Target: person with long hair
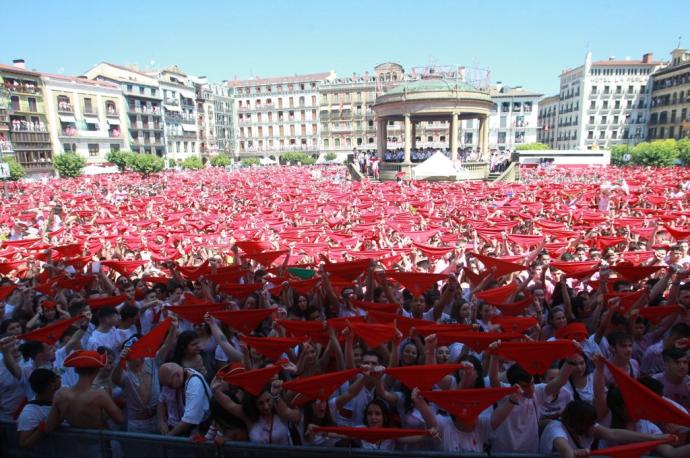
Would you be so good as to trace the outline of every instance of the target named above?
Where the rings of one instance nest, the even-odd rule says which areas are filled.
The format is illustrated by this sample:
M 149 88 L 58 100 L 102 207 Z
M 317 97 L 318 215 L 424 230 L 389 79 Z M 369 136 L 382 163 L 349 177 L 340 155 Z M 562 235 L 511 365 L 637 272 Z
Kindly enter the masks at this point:
M 212 357 L 201 350 L 199 337 L 195 331 L 184 331 L 178 335 L 176 344 L 173 353 L 172 361 L 185 368 L 192 368 L 201 374 L 207 382 L 213 379 L 215 371 L 213 365 Z

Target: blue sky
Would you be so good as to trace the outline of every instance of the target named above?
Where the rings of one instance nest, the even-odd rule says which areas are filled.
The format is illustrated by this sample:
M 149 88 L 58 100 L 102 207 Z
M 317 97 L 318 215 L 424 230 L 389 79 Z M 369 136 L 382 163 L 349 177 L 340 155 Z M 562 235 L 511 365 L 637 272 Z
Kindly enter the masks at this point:
M 565 68 L 580 65 L 588 49 L 596 59 L 638 57 L 648 51 L 665 60 L 684 32 L 683 44 L 690 49 L 689 2 L 680 0 L 577 1 L 419 0 L 282 1 L 142 0 L 92 1 L 72 0 L 25 0 L 3 10 L 0 62 L 9 63 L 18 56 L 27 60 L 28 67 L 41 71 L 77 75 L 101 61 L 158 68 L 175 64 L 190 74 L 205 75 L 214 81 L 255 76 L 263 77 L 334 70 L 342 75 L 371 70 L 378 62 L 397 61 L 407 68 L 431 64 L 462 65 L 490 68 L 491 79 L 549 94 L 558 92 L 558 74 Z

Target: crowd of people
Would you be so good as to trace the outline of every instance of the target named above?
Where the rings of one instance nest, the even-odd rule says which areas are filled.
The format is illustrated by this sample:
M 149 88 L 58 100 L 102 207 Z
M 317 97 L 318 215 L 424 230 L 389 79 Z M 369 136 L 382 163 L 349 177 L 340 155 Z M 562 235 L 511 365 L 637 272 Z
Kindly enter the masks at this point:
M 427 147 L 425 148 L 412 148 L 410 152 L 410 161 L 414 163 L 424 162 L 439 151 L 449 158 L 450 158 L 450 148 L 437 148 Z M 480 154 L 478 150 L 470 148 L 458 148 L 457 156 L 459 160 L 466 162 L 479 160 Z M 403 147 L 398 149 L 388 150 L 383 154 L 383 160 L 386 162 L 403 162 L 405 156 Z
M 385 450 L 551 454 L 570 457 L 597 453 L 616 457 L 621 445 L 666 457 L 690 457 L 690 378 L 688 374 L 690 263 L 687 183 L 690 170 L 626 168 L 521 171 L 522 183 L 348 182 L 344 168 L 271 167 L 228 171 L 214 169 L 146 177 L 123 174 L 11 185 L 11 198 L 0 201 L 0 421 L 16 423 L 21 447 L 39 447 L 51 432 L 64 428 L 111 429 L 192 438 L 201 442 L 248 441 L 261 444 L 354 447 Z

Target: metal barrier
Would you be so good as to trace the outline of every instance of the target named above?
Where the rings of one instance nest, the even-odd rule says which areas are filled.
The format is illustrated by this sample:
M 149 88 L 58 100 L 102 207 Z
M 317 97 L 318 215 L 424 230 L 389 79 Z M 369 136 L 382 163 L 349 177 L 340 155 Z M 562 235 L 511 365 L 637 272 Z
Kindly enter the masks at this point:
M 521 458 L 548 458 L 543 455 L 510 454 L 456 453 L 425 451 L 381 451 L 356 448 L 336 448 L 297 446 L 284 446 L 257 444 L 246 442 L 227 442 L 219 447 L 211 443 L 195 443 L 191 439 L 175 437 L 104 430 L 63 429 L 47 436 L 42 443 L 31 449 L 20 449 L 15 423 L 0 423 L 0 458 L 191 458 L 311 458 L 334 457 L 369 458 L 457 458 L 468 457 Z

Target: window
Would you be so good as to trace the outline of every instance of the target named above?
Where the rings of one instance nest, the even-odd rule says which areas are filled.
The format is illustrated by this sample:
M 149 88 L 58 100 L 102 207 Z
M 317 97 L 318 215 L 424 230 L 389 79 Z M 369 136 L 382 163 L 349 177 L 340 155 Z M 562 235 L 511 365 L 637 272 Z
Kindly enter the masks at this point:
M 110 151 L 113 152 L 119 152 L 120 150 L 120 145 L 118 144 L 110 144 Z
M 634 91 L 634 87 L 633 85 L 629 85 L 628 88 L 627 92 L 629 93 L 633 93 Z
M 465 144 L 471 144 L 473 139 L 473 133 L 471 132 L 465 132 Z M 441 137 L 444 138 L 446 137 Z
M 591 91 L 592 94 L 597 94 L 598 89 L 596 85 L 594 86 L 592 86 Z
M 324 148 L 329 148 L 329 139 L 324 139 L 323 142 Z
M 606 117 L 605 115 L 601 117 L 601 122 L 602 124 L 606 124 L 607 122 L 607 115 Z
M 616 94 L 621 94 L 622 92 L 622 86 L 616 86 Z
M 84 112 L 87 114 L 92 114 L 93 112 L 92 99 L 90 98 L 85 98 L 84 101 Z
M 620 101 L 618 100 L 617 99 L 614 103 L 614 109 L 620 109 L 621 105 L 620 106 Z
M 441 137 L 440 135 L 439 141 L 441 142 L 445 142 L 446 140 L 446 136 L 442 135 Z
M 505 116 L 501 116 L 500 119 L 500 128 L 506 128 L 507 126 L 507 117 Z
M 515 134 L 515 143 L 524 143 L 525 133 L 524 131 L 516 131 Z
M 618 134 L 617 130 L 613 130 L 612 133 L 611 138 L 613 139 L 617 139 L 617 134 Z
M 613 124 L 618 124 L 619 122 L 619 116 L 615 115 L 613 118 Z
M 591 139 L 595 138 L 594 137 L 594 132 L 592 131 L 588 131 L 588 137 L 586 138 Z
M 88 149 L 90 158 L 91 157 L 98 157 L 99 155 L 99 145 L 97 144 L 88 144 Z
M 590 110 L 592 110 L 596 109 L 596 101 L 591 101 L 590 104 Z
M 606 94 L 609 94 L 610 92 L 610 86 L 606 85 L 605 87 L 604 85 L 604 92 L 602 93 Z
M 499 132 L 498 135 L 498 143 L 501 144 L 505 144 L 507 135 L 506 132 Z
M 508 102 L 503 102 L 502 105 L 501 112 L 506 113 L 510 111 L 510 103 Z
M 37 106 L 36 99 L 32 97 L 29 97 L 28 99 L 29 111 L 33 112 L 37 112 Z
M 341 139 L 337 138 L 335 140 L 335 147 L 340 147 L 340 140 Z
M 188 151 L 188 142 L 186 141 L 184 142 L 183 143 L 183 150 L 186 154 Z
M 605 137 L 605 131 L 600 131 L 599 139 L 600 137 L 600 139 L 604 139 Z
M 65 153 L 76 153 L 76 144 L 65 143 L 63 146 L 63 149 Z
M 608 101 L 604 101 L 603 104 L 602 108 L 605 109 L 605 110 L 609 108 L 608 103 Z

